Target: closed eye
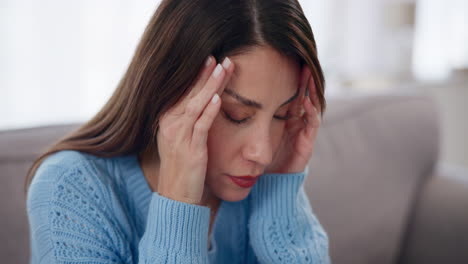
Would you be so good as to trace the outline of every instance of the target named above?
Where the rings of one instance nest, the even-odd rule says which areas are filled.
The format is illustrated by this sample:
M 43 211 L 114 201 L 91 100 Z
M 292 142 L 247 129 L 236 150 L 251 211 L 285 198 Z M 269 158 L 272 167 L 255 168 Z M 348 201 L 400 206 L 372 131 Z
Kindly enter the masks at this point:
M 289 111 L 285 114 L 287 115 L 282 116 L 278 116 L 276 115 L 273 117 L 280 120 L 284 120 L 284 121 L 289 119 L 290 117 Z
M 249 117 L 242 119 L 236 119 L 232 117 L 225 111 L 223 111 L 225 118 L 229 121 L 238 125 L 242 124 L 246 122 L 251 118 Z M 275 115 L 274 118 L 280 121 L 285 121 L 289 119 L 290 117 L 290 115 L 288 111 L 287 114 L 283 116 Z

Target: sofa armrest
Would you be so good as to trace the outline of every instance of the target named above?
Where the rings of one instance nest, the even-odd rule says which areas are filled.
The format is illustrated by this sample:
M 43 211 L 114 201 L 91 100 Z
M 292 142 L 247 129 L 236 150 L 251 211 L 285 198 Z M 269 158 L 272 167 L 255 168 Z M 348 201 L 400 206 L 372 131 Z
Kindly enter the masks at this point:
M 422 263 L 426 264 L 439 263 L 468 263 L 468 168 L 445 164 L 439 164 L 436 168 L 434 175 L 427 180 L 423 185 L 410 220 L 406 238 L 402 245 L 401 258 L 400 263 Z

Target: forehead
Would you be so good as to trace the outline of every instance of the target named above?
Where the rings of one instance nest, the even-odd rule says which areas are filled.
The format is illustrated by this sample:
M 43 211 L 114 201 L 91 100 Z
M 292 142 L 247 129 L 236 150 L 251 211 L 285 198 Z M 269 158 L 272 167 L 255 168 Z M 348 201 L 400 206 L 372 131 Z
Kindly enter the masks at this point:
M 235 63 L 235 71 L 228 87 L 249 98 L 266 104 L 270 102 L 274 103 L 283 102 L 295 94 L 298 87 L 300 70 L 297 62 L 292 59 L 281 54 L 274 49 L 269 47 L 256 47 L 249 52 L 234 56 L 229 58 Z

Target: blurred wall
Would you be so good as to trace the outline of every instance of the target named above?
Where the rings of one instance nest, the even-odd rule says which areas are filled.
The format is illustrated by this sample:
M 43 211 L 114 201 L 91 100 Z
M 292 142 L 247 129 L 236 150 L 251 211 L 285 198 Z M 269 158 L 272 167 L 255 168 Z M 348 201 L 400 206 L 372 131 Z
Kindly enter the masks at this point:
M 85 121 L 98 111 L 112 93 L 127 67 L 146 24 L 160 1 L 100 0 L 65 1 L 61 0 L 1 0 L 0 8 L 0 130 L 45 125 Z M 314 32 L 327 83 L 326 97 L 365 91 L 395 90 L 417 87 L 434 96 L 440 106 L 443 128 L 442 155 L 445 160 L 461 164 L 468 164 L 466 136 L 468 123 L 463 115 L 468 113 L 463 103 L 468 99 L 466 82 L 455 78 L 452 73 L 455 68 L 462 71 L 468 67 L 468 0 L 299 0 Z

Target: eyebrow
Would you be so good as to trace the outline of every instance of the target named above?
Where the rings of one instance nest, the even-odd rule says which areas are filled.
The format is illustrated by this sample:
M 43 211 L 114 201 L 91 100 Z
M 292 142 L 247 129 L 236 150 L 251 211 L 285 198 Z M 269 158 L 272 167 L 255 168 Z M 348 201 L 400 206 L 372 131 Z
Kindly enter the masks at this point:
M 260 109 L 263 109 L 263 105 L 260 103 L 250 99 L 244 97 L 234 91 L 230 89 L 226 88 L 224 91 L 224 92 L 243 104 L 249 107 Z M 297 89 L 296 93 L 290 98 L 279 106 L 278 108 L 279 108 L 289 103 L 298 97 L 299 93 L 299 89 Z

